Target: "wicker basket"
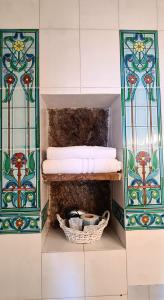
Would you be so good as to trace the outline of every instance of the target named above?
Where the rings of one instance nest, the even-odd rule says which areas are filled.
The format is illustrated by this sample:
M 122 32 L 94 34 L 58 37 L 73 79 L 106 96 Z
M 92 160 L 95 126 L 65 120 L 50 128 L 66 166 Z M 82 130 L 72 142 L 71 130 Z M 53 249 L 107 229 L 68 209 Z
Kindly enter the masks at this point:
M 109 220 L 110 215 L 109 211 L 105 211 L 103 215 L 102 214 L 102 219 L 99 223 L 98 225 L 92 225 L 86 226 L 84 227 L 84 231 L 81 231 L 70 228 L 66 226 L 66 219 L 62 219 L 59 214 L 57 214 L 57 218 L 59 222 L 60 226 L 64 232 L 66 237 L 70 242 L 75 243 L 91 243 L 100 239 L 102 235 L 104 229 L 107 225 Z

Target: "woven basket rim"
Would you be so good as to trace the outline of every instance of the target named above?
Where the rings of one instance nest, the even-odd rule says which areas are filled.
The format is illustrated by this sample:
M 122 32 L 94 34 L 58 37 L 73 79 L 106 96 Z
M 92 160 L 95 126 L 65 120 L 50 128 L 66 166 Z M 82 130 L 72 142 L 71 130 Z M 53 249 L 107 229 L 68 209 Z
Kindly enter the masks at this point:
M 66 226 L 65 223 L 68 220 L 66 219 L 62 219 L 59 214 L 57 214 L 57 218 L 59 222 L 59 224 L 61 228 L 64 232 L 68 240 L 78 243 L 88 242 L 87 243 L 100 239 L 104 229 L 108 224 L 109 218 L 110 218 L 110 214 L 109 210 L 106 210 L 102 216 L 102 219 L 104 219 L 104 223 L 100 224 L 103 221 L 101 220 L 98 225 L 92 225 L 92 229 L 94 230 L 84 231 L 80 231 Z M 94 228 L 95 226 L 95 230 Z

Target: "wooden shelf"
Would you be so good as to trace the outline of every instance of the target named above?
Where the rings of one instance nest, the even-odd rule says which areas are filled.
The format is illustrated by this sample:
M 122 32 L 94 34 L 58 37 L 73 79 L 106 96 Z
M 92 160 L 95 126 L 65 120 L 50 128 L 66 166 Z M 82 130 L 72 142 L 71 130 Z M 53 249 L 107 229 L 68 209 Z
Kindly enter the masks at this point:
M 73 174 L 42 174 L 43 178 L 45 182 L 66 181 L 77 181 L 90 180 L 107 181 L 120 181 L 122 178 L 122 173 L 120 172 L 113 172 L 111 173 L 97 173 Z

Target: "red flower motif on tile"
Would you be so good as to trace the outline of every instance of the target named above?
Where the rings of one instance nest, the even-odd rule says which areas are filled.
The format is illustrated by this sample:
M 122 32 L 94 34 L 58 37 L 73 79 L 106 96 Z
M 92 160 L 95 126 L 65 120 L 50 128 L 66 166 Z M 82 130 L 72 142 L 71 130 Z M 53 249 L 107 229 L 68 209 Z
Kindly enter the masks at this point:
M 10 85 L 14 83 L 15 79 L 13 75 L 11 74 L 7 76 L 6 79 L 7 84 Z
M 23 77 L 23 80 L 24 84 L 30 85 L 28 84 L 30 84 L 32 80 L 30 76 L 27 74 L 26 73 Z
M 146 225 L 149 221 L 149 217 L 146 215 L 144 215 L 141 219 L 141 221 L 144 222 L 142 223 Z
M 129 75 L 128 78 L 128 82 L 132 85 L 136 83 L 137 81 L 137 77 L 134 75 Z
M 17 219 L 15 223 L 18 228 L 21 228 L 23 226 L 24 222 L 22 219 Z
M 26 156 L 22 153 L 16 153 L 12 156 L 11 161 L 13 165 L 15 165 L 16 168 L 22 168 L 23 166 L 24 165 L 25 165 L 27 161 Z
M 150 84 L 153 83 L 153 79 L 151 75 L 146 75 L 144 78 L 144 80 L 146 84 Z
M 136 161 L 142 166 L 146 166 L 148 162 L 150 162 L 151 159 L 149 153 L 148 153 L 144 151 L 140 151 L 137 155 L 136 157 Z

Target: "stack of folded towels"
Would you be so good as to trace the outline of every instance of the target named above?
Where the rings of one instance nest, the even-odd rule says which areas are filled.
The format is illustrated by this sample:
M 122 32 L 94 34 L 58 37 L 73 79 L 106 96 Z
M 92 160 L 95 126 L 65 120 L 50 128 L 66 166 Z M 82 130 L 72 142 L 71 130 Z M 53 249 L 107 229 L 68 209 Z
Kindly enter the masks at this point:
M 70 174 L 91 173 L 101 173 L 116 172 L 121 170 L 121 162 L 116 159 L 116 149 L 107 147 L 97 146 L 73 146 L 69 147 L 48 147 L 47 152 L 47 159 L 43 163 L 43 174 Z

